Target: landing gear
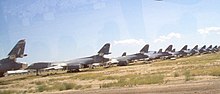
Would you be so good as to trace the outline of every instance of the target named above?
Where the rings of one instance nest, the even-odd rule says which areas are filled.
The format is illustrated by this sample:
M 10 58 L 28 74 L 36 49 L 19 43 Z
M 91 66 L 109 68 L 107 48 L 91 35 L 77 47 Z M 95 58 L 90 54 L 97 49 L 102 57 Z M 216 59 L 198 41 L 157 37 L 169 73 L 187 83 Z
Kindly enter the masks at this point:
M 118 66 L 127 66 L 128 65 L 128 61 L 120 61 L 118 64 Z
M 4 72 L 0 72 L 0 77 L 4 77 Z
M 67 73 L 79 72 L 81 70 L 77 69 L 71 69 L 73 70 L 68 70 Z

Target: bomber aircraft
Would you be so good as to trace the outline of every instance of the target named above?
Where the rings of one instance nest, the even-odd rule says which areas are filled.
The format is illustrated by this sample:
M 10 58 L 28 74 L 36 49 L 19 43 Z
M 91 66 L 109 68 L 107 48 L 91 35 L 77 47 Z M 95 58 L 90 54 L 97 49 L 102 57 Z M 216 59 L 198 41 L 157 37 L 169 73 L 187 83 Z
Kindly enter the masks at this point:
M 95 63 L 103 63 L 109 61 L 109 58 L 105 58 L 104 55 L 112 54 L 109 52 L 110 47 L 110 43 L 106 43 L 98 52 L 98 54 L 96 55 L 91 56 L 77 59 L 73 60 L 67 61 L 67 65 L 66 67 L 68 71 L 68 72 L 79 71 L 79 69 L 84 68 L 92 67 L 92 64 Z
M 96 55 L 91 56 L 77 59 L 73 60 L 66 61 L 60 62 L 60 63 L 64 64 L 65 62 L 65 68 L 63 68 L 69 70 L 66 72 L 81 71 L 78 69 L 92 67 L 92 64 L 95 63 L 103 63 L 108 61 L 109 59 L 104 57 L 104 55 L 112 54 L 109 51 L 110 47 L 110 43 L 106 43 L 98 52 L 98 54 Z M 63 65 L 54 67 L 53 65 L 52 67 L 53 63 L 54 62 L 41 62 L 39 63 L 34 63 L 27 68 L 30 69 L 34 69 L 38 72 L 39 70 L 46 69 L 46 70 L 49 69 L 57 69 L 55 68 L 62 69 L 59 67 L 64 67 Z M 38 76 L 38 73 L 37 74 Z
M 128 65 L 131 61 L 136 60 L 148 58 L 148 56 L 143 53 L 147 53 L 149 48 L 149 45 L 147 44 L 139 51 L 141 52 L 129 55 L 126 55 L 125 51 L 122 55 L 122 56 L 115 58 L 114 58 L 110 61 L 116 61 L 118 66 L 124 66 Z
M 169 52 L 172 50 L 172 45 L 169 45 L 163 53 L 161 48 L 160 50 L 159 48 L 159 50 L 160 51 L 151 53 L 149 52 L 144 54 L 148 56 L 148 61 L 152 60 L 159 59 L 162 57 L 167 57 L 171 55 Z

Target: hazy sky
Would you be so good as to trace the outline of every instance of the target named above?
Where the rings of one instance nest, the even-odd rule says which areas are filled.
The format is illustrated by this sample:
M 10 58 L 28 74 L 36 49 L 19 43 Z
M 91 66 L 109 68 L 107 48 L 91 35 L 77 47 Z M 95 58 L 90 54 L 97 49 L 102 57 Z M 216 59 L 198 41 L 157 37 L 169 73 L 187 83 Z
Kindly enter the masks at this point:
M 178 50 L 187 43 L 190 49 L 197 44 L 201 47 L 202 45 L 207 44 L 219 45 L 220 43 L 219 37 L 220 33 L 220 0 L 165 0 L 161 1 L 149 0 L 0 0 L 0 58 L 4 58 L 14 46 L 19 39 L 26 39 L 26 52 L 29 56 L 18 60 L 29 64 L 40 61 L 60 61 L 74 59 L 80 57 L 94 55 L 107 42 L 111 43 L 111 49 L 112 55 L 107 57 L 116 57 L 121 55 L 125 50 L 128 54 L 137 53 L 146 43 L 150 44 L 150 50 L 157 50 L 161 48 L 165 49 L 169 44 L 173 44 L 176 49 Z

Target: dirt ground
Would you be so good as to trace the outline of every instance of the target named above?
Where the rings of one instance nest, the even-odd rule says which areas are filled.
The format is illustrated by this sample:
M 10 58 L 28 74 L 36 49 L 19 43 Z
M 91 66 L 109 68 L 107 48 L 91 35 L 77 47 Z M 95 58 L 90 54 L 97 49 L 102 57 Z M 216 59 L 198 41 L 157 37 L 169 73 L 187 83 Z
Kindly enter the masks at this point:
M 55 92 L 52 94 L 147 94 L 145 93 L 150 94 L 219 94 L 220 92 L 220 80 L 219 78 L 217 79 L 208 80 L 198 81 L 191 81 L 184 83 L 171 84 L 159 85 L 147 85 L 135 87 L 129 88 L 119 88 L 101 89 L 88 90 L 80 91 L 67 91 L 59 92 L 55 93 Z M 48 92 L 47 94 L 49 94 Z

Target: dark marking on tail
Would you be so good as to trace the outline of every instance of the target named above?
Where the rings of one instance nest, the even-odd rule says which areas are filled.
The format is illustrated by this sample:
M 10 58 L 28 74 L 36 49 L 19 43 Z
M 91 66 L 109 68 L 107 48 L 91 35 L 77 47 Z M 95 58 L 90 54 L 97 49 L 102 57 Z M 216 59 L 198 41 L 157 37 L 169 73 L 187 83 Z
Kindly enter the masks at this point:
M 162 53 L 162 49 L 159 49 L 158 53 Z
M 126 52 L 125 51 L 122 55 L 122 56 L 126 56 Z
M 110 47 L 110 43 L 106 43 L 98 52 L 98 54 L 102 56 L 103 55 L 111 54 L 109 51 Z
M 198 49 L 198 45 L 197 45 L 192 49 L 197 50 Z
M 169 45 L 165 51 L 166 52 L 170 52 L 172 49 L 173 45 Z
M 147 53 L 149 49 L 149 44 L 146 44 L 140 51 L 140 53 Z
M 187 50 L 187 45 L 186 45 L 179 51 Z
M 12 50 L 10 52 L 8 55 L 9 57 L 13 59 L 18 58 L 23 58 L 23 57 L 28 55 L 26 54 L 24 54 L 25 46 L 26 42 L 23 38 L 22 40 L 19 40 Z

